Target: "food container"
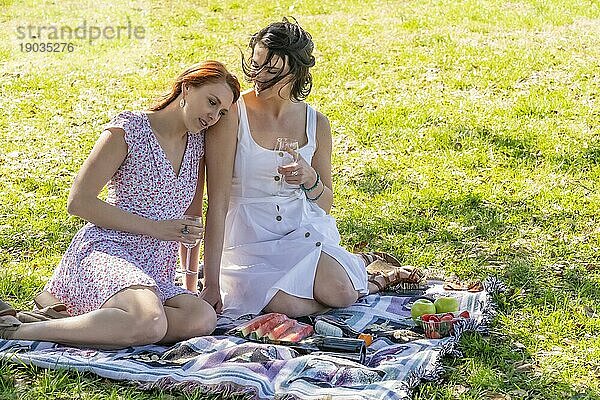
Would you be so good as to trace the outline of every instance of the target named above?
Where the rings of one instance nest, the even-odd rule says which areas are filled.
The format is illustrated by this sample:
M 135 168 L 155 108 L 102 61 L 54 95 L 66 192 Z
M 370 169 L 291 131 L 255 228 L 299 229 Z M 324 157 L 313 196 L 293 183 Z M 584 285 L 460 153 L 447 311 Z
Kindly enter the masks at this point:
M 461 312 L 438 314 L 427 314 L 422 316 L 417 320 L 415 321 L 423 330 L 426 337 L 432 339 L 438 339 L 452 335 L 454 332 L 454 324 L 460 320 L 469 319 L 471 315 L 466 311 Z

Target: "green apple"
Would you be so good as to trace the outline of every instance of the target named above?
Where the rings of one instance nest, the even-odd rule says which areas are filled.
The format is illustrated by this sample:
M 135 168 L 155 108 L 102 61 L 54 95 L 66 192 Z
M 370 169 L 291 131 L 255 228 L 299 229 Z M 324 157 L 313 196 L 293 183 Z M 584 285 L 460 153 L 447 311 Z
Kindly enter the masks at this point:
M 411 311 L 411 315 L 413 319 L 417 319 L 421 316 L 427 314 L 436 314 L 436 309 L 435 305 L 431 301 L 424 299 L 419 299 L 412 304 Z
M 437 314 L 442 313 L 455 312 L 459 310 L 459 303 L 457 298 L 453 297 L 441 297 L 436 299 L 434 303 Z

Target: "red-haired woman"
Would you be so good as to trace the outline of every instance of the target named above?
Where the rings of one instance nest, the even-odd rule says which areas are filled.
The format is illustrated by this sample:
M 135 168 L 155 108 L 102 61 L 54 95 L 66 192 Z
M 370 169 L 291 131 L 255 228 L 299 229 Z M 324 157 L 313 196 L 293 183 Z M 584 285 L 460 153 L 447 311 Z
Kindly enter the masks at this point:
M 75 236 L 45 290 L 65 304 L 71 317 L 53 320 L 20 324 L 9 308 L 0 314 L 0 339 L 44 340 L 70 344 L 114 348 L 155 343 L 169 343 L 211 333 L 217 323 L 214 307 L 195 295 L 197 274 L 187 274 L 184 288 L 174 285 L 179 243 L 193 245 L 203 237 L 203 223 L 182 218 L 187 215 L 201 216 L 206 164 L 209 202 L 206 236 L 206 267 L 219 269 L 226 207 L 227 185 L 212 183 L 216 176 L 219 180 L 218 162 L 221 158 L 218 147 L 210 154 L 204 154 L 206 129 L 216 123 L 240 96 L 239 82 L 218 62 L 208 61 L 190 67 L 177 78 L 170 92 L 149 111 L 121 112 L 106 127 L 75 179 L 68 201 L 68 212 L 89 221 Z M 198 269 L 198 248 L 198 244 L 191 252 L 190 272 Z M 108 196 L 105 202 L 97 196 L 108 181 Z

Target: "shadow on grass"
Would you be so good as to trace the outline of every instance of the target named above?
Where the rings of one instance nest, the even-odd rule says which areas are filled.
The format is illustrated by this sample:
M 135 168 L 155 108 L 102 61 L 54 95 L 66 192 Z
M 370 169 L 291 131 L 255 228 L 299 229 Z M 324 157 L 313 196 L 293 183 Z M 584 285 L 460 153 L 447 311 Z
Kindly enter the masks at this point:
M 408 240 L 407 244 L 424 245 L 443 243 L 458 250 L 465 249 L 465 243 L 473 244 L 478 241 L 497 241 L 500 236 L 508 234 L 513 231 L 514 227 L 507 225 L 505 221 L 511 217 L 522 218 L 523 211 L 514 207 L 510 208 L 490 202 L 475 194 L 469 193 L 462 193 L 453 197 L 416 199 L 404 208 L 398 207 L 397 211 L 384 216 L 353 213 L 343 215 L 337 219 L 338 226 L 342 235 L 347 242 L 356 244 L 367 243 L 371 246 L 376 246 L 384 250 L 391 250 L 390 242 L 399 237 Z
M 527 351 L 516 348 L 513 344 L 515 339 L 508 337 L 490 336 L 484 337 L 477 333 L 466 333 L 461 337 L 460 348 L 463 353 L 463 357 L 455 358 L 445 358 L 446 373 L 440 382 L 430 383 L 424 383 L 417 388 L 413 397 L 416 400 L 440 400 L 444 399 L 478 400 L 483 399 L 518 400 L 596 400 L 600 398 L 596 392 L 588 388 L 579 388 L 546 375 L 526 370 L 532 357 Z M 453 382 L 449 387 L 448 382 Z M 525 371 L 519 369 L 525 367 Z
M 385 173 L 378 169 L 369 166 L 361 173 L 352 177 L 350 183 L 359 191 L 368 195 L 373 196 L 385 193 L 394 185 L 394 180 L 389 178 Z
M 512 159 L 529 162 L 535 161 L 539 156 L 539 152 L 531 142 L 532 141 L 521 138 L 516 138 L 508 136 L 496 135 L 492 135 L 489 139 L 489 143 L 495 147 L 497 151 Z
M 571 170 L 578 171 L 587 170 L 591 167 L 600 164 L 600 138 L 594 136 L 589 139 L 589 143 L 579 146 L 570 146 L 558 153 L 548 150 L 542 151 L 531 136 L 523 136 L 521 132 L 515 132 L 511 135 L 510 131 L 505 132 L 479 125 L 471 126 L 458 125 L 451 127 L 455 136 L 453 148 L 459 150 L 463 147 L 463 143 L 473 139 L 482 142 L 475 145 L 491 146 L 495 153 L 503 155 L 514 164 L 539 164 L 542 160 L 558 167 L 565 172 Z
M 600 164 L 600 140 L 596 140 L 584 147 L 578 147 L 564 154 L 556 155 L 549 157 L 552 162 L 560 167 L 561 170 L 566 171 L 589 171 L 594 166 Z
M 467 143 L 475 139 L 474 146 L 491 146 L 495 154 L 502 154 L 509 159 L 519 163 L 526 162 L 534 162 L 540 157 L 540 153 L 532 139 L 525 137 L 519 132 L 512 137 L 509 132 L 501 131 L 497 128 L 490 127 L 485 125 L 456 125 L 448 127 L 453 131 L 455 138 L 453 145 L 454 149 L 459 150 L 463 148 L 463 143 Z

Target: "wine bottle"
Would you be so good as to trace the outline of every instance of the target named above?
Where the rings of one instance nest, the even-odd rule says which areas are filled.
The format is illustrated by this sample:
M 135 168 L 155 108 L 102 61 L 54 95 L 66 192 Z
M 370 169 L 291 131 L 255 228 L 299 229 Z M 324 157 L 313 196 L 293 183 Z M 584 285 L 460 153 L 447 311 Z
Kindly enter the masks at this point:
M 310 338 L 303 341 L 304 349 L 314 349 L 309 354 L 316 355 L 329 355 L 354 361 L 364 364 L 367 352 L 365 342 L 363 339 L 315 335 Z

